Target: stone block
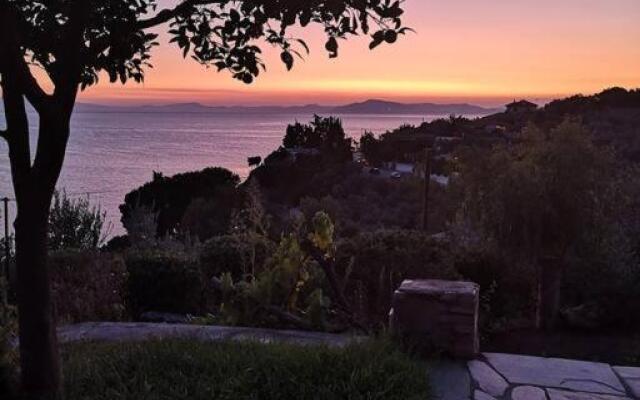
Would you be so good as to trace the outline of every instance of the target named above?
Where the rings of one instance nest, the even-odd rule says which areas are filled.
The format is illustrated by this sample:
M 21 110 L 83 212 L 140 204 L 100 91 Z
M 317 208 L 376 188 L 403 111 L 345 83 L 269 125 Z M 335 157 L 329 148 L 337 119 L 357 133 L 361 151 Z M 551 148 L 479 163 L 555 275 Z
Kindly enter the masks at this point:
M 390 315 L 390 324 L 392 331 L 402 335 L 430 341 L 427 346 L 441 349 L 456 357 L 465 358 L 473 358 L 478 352 L 478 305 L 479 287 L 475 283 L 455 281 L 429 280 L 405 280 L 395 292 L 392 301 L 392 311 Z

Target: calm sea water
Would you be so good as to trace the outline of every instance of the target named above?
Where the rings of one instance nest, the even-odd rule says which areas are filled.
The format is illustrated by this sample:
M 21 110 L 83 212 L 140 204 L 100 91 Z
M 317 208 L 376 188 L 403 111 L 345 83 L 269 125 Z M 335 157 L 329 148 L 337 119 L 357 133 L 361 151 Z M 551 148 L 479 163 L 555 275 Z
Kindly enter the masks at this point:
M 167 175 L 200 169 L 210 166 L 220 166 L 230 169 L 244 178 L 248 175 L 247 156 L 259 156 L 264 157 L 279 146 L 287 125 L 296 121 L 307 122 L 313 115 L 291 114 L 245 114 L 241 115 L 158 113 L 76 113 L 72 121 L 72 132 L 65 163 L 59 183 L 59 188 L 75 196 L 88 196 L 92 202 L 101 206 L 112 226 L 112 234 L 123 233 L 118 207 L 122 202 L 126 193 L 151 179 L 153 170 Z M 381 133 L 404 124 L 419 124 L 426 120 L 431 120 L 440 116 L 396 115 L 392 116 L 374 115 L 343 115 L 343 126 L 350 137 L 358 138 L 365 130 Z M 1 140 L 0 149 L 0 196 L 13 197 L 6 143 Z M 33 143 L 37 130 L 37 121 L 33 120 L 31 125 Z

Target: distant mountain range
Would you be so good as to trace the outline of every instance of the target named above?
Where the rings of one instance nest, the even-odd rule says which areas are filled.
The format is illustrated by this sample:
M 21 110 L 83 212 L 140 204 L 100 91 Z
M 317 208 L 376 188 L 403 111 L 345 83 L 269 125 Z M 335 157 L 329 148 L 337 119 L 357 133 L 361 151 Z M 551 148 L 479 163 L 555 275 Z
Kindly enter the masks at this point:
M 367 101 L 339 106 L 326 106 L 314 104 L 295 106 L 208 106 L 198 103 L 182 103 L 163 105 L 126 106 L 112 106 L 84 103 L 77 104 L 75 110 L 79 113 L 206 113 L 245 113 L 249 112 L 256 113 L 306 113 L 329 114 L 379 114 L 400 115 L 404 114 L 411 115 L 444 115 L 448 114 L 465 115 L 486 115 L 502 110 L 483 107 L 464 103 L 458 104 L 412 103 L 403 103 L 380 100 L 367 100 Z

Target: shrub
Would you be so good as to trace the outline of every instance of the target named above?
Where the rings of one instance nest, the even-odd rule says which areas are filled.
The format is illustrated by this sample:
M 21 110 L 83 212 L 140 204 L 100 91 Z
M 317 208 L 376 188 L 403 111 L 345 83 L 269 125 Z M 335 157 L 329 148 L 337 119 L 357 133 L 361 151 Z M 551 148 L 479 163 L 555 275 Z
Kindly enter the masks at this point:
M 92 251 L 73 251 L 69 250 L 50 253 L 49 262 L 51 274 L 53 297 L 59 320 L 65 322 L 72 322 L 106 320 L 119 320 L 126 317 L 126 292 L 127 272 L 123 260 L 120 256 Z
M 229 231 L 232 218 L 238 204 L 242 203 L 244 195 L 242 191 L 234 187 L 223 187 L 218 189 L 215 198 L 211 199 L 203 198 L 197 198 L 193 199 L 185 210 L 178 228 L 178 232 L 184 235 L 188 235 L 202 240 L 206 240 L 217 235 L 221 235 Z
M 200 254 L 200 263 L 203 273 L 206 278 L 217 277 L 224 273 L 230 273 L 234 280 L 238 280 L 249 274 L 254 275 L 262 269 L 265 262 L 274 250 L 275 244 L 266 238 L 256 235 L 244 234 L 246 235 L 227 235 L 214 237 L 203 244 Z
M 51 206 L 49 220 L 48 243 L 50 250 L 75 249 L 85 250 L 96 249 L 102 245 L 109 233 L 110 226 L 105 226 L 106 213 L 98 206 L 92 206 L 88 198 L 70 199 L 65 192 L 59 192 L 55 191 Z
M 128 230 L 126 222 L 132 209 L 140 207 L 150 210 L 157 215 L 157 236 L 164 236 L 180 229 L 181 223 L 190 204 L 196 199 L 201 199 L 205 202 L 216 202 L 220 208 L 215 211 L 222 219 L 226 219 L 231 214 L 234 201 L 239 195 L 237 189 L 240 179 L 237 175 L 223 168 L 207 168 L 200 171 L 183 173 L 168 178 L 159 173 L 154 173 L 152 181 L 129 193 L 125 197 L 125 202 L 120 207 L 123 222 Z M 191 217 L 203 207 L 201 201 L 190 212 Z M 206 211 L 212 211 L 208 207 Z
M 403 230 L 417 229 L 421 224 L 424 184 L 423 180 L 413 177 L 396 180 L 376 178 L 360 173 L 343 176 L 331 189 L 331 194 L 320 198 L 306 197 L 300 200 L 300 208 L 309 219 L 316 211 L 325 210 L 335 222 L 338 237 L 352 236 L 360 232 L 373 231 L 382 229 Z M 429 201 L 429 221 L 430 231 L 434 233 L 443 231 L 446 227 L 444 219 L 450 212 L 451 204 L 442 186 L 435 184 L 431 185 Z
M 535 275 L 530 273 L 530 268 L 517 263 L 508 263 L 505 258 L 486 248 L 474 248 L 456 247 L 452 252 L 452 262 L 455 269 L 466 280 L 477 283 L 480 287 L 480 328 L 483 335 L 489 335 L 508 326 L 505 325 L 516 319 L 532 317 L 535 307 Z
M 16 387 L 17 389 L 17 353 L 15 349 L 11 348 L 9 342 L 17 332 L 17 317 L 15 308 L 8 306 L 6 307 L 0 303 L 0 398 L 9 400 L 14 398 Z M 5 289 L 0 286 L 0 290 Z
M 593 328 L 608 329 L 623 329 L 636 333 L 640 323 L 637 317 L 640 313 L 640 263 L 637 240 L 638 236 L 637 228 L 634 232 L 620 232 L 619 227 L 607 230 L 597 241 L 589 241 L 576 250 L 576 254 L 566 266 L 562 301 L 571 315 L 571 309 L 588 309 L 592 310 L 588 320 L 581 319 Z
M 171 253 L 158 250 L 146 250 L 142 251 L 130 251 L 126 257 L 126 264 L 129 276 L 128 294 L 132 311 L 136 315 L 146 311 L 151 311 L 177 313 L 198 313 L 202 311 L 203 305 L 203 293 L 205 286 L 196 258 L 186 253 Z
M 219 309 L 221 318 L 225 323 L 231 324 L 288 327 L 323 330 L 327 328 L 327 316 L 330 305 L 330 299 L 325 297 L 327 280 L 325 275 L 326 269 L 320 265 L 332 256 L 334 226 L 326 213 L 317 213 L 308 227 L 308 231 L 303 232 L 301 227 L 293 233 L 283 235 L 262 270 L 254 274 L 248 274 L 239 281 L 235 281 L 229 272 L 224 273 L 218 283 L 221 301 Z M 303 239 L 305 232 L 308 239 Z
M 296 235 L 288 235 L 283 237 L 262 271 L 236 283 L 228 272 L 221 276 L 221 301 L 220 312 L 223 322 L 228 324 L 279 327 L 291 327 L 307 329 L 324 329 L 324 313 L 330 302 L 324 297 L 322 287 L 325 279 L 323 271 L 303 250 Z
M 445 245 L 433 239 L 421 232 L 397 230 L 384 230 L 359 234 L 353 238 L 338 241 L 336 252 L 336 263 L 344 281 L 346 294 L 362 319 L 369 324 L 381 325 L 386 323 L 393 293 L 404 279 L 454 279 L 459 276 L 448 263 L 448 253 Z

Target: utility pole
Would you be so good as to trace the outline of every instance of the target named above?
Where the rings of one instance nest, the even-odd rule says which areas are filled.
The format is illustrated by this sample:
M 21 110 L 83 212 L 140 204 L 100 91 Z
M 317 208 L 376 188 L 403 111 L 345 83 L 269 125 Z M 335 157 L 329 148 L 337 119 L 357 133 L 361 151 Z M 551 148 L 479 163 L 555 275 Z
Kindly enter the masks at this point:
M 424 177 L 423 209 L 422 228 L 424 232 L 428 232 L 428 222 L 429 200 L 430 183 L 431 169 L 431 151 L 428 146 L 425 151 Z
M 8 301 L 8 294 L 10 278 L 9 279 L 10 259 L 10 248 L 9 227 L 9 223 L 8 208 L 9 198 L 6 197 L 2 199 L 4 206 L 4 248 L 5 254 L 4 273 L 0 275 L 5 281 L 5 287 L 2 288 L 1 299 L 4 311 L 7 309 Z

